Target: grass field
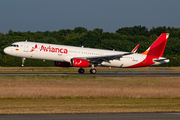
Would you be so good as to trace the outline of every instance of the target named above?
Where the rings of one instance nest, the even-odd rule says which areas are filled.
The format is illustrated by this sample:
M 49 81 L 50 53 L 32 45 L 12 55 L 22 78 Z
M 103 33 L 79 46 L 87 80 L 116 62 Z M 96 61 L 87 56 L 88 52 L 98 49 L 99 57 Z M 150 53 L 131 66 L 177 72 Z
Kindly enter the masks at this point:
M 7 99 L 0 99 L 0 113 L 3 114 L 30 114 L 51 113 L 107 113 L 128 112 L 180 112 L 180 106 L 179 101 L 180 99 L 169 99 L 161 98 L 163 99 L 149 98 L 110 98 L 112 99 L 108 98 L 86 99 L 78 98 L 70 99 L 72 98 L 61 99 L 63 98 L 57 99 L 52 98 L 44 99 L 43 98 L 39 99 L 15 98 Z
M 94 76 L 88 77 L 66 76 L 41 76 L 0 76 L 0 114 L 19 114 L 42 113 L 88 113 L 121 112 L 180 112 L 180 77 L 100 77 Z M 177 68 L 142 68 L 137 71 L 151 71 L 152 69 L 158 72 L 161 70 L 166 70 L 169 72 L 177 72 L 180 70 Z M 7 72 L 17 71 L 17 72 L 21 69 L 25 71 L 25 69 L 29 72 L 32 70 L 37 71 L 48 72 L 41 68 L 4 68 Z M 54 70 L 52 67 L 50 71 L 55 72 L 59 71 L 61 68 Z M 3 72 L 3 69 L 1 66 L 0 71 Z M 71 71 L 75 71 L 74 67 Z M 115 71 L 117 69 L 110 69 Z M 99 70 L 104 69 L 98 68 Z
M 94 76 L 90 77 L 63 76 L 62 77 L 56 76 L 1 76 L 0 81 L 0 90 L 1 88 L 0 98 L 65 98 L 121 98 L 180 98 L 180 77 L 121 77 L 98 77 Z

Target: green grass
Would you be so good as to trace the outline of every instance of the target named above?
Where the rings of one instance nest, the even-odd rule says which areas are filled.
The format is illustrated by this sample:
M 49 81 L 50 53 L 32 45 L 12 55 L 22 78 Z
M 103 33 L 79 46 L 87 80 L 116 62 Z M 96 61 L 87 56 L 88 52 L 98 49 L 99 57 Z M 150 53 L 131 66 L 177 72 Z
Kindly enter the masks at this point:
M 107 113 L 128 112 L 180 112 L 180 102 L 179 104 L 180 99 L 158 99 L 154 98 L 144 99 L 124 98 L 104 99 L 88 99 L 76 98 L 72 99 L 70 98 L 52 99 L 54 98 L 46 99 L 29 99 L 23 98 L 25 99 L 19 98 L 7 98 L 5 99 L 0 99 L 0 114 L 32 114 L 39 113 L 37 114 L 44 113 Z

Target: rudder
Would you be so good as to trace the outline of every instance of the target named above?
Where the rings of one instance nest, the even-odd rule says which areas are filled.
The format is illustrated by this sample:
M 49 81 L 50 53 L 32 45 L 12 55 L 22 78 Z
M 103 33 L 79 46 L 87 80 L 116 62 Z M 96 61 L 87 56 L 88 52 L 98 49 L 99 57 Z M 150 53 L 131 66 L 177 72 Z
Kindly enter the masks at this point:
M 169 33 L 162 33 L 156 40 L 146 51 L 141 54 L 144 54 L 154 56 L 158 58 L 163 56 L 163 55 L 165 48 L 169 35 Z

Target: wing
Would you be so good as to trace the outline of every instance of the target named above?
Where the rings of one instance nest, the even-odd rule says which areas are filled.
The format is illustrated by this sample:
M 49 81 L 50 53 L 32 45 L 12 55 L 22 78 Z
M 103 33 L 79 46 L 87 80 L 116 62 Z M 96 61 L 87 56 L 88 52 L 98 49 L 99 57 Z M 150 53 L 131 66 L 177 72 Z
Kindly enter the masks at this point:
M 121 54 L 110 55 L 102 56 L 98 56 L 84 57 L 74 57 L 77 58 L 87 60 L 94 64 L 99 64 L 103 62 L 109 62 L 111 60 L 118 60 L 122 57 L 127 55 L 134 54 L 137 50 L 140 44 L 139 44 L 130 52 L 125 52 Z
M 111 60 L 118 60 L 122 57 L 128 55 L 133 54 L 135 53 L 129 52 L 125 52 L 127 53 L 112 55 L 101 56 L 97 56 L 83 57 L 77 57 L 75 58 L 84 59 L 90 61 L 95 64 L 99 64 L 103 62 L 103 61 L 108 62 Z

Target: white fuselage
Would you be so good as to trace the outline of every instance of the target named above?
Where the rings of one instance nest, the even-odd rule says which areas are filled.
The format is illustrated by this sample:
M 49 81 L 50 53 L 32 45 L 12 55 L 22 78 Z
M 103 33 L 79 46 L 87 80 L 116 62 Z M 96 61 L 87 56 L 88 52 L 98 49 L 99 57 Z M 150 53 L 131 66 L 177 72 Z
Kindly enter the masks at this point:
M 66 62 L 70 62 L 71 59 L 75 57 L 81 57 L 100 56 L 123 54 L 127 53 L 128 52 L 116 51 L 111 50 L 95 49 L 91 48 L 77 47 L 62 45 L 49 44 L 45 43 L 29 42 L 15 42 L 10 46 L 5 48 L 4 51 L 7 54 L 17 57 L 35 59 L 46 60 L 55 61 Z M 104 66 L 117 67 L 129 67 L 133 65 L 135 65 L 139 63 L 146 64 L 142 62 L 146 57 L 148 55 L 134 53 L 136 54 L 127 55 L 122 57 L 122 58 L 115 60 L 111 60 L 107 62 L 103 61 L 100 65 Z M 154 62 L 153 66 L 154 65 L 162 64 L 159 62 Z M 158 59 L 163 59 L 162 57 Z M 166 61 L 164 62 L 168 62 L 170 61 Z

